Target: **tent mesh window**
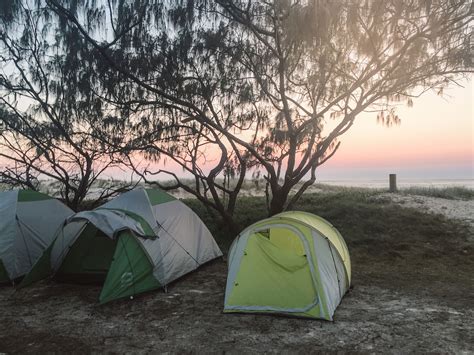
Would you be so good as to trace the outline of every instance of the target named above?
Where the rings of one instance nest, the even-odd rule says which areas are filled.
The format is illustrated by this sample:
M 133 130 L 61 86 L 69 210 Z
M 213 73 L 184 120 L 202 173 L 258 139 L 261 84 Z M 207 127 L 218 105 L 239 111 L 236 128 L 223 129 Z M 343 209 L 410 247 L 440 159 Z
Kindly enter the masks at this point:
M 297 255 L 301 256 L 305 255 L 305 251 L 303 243 L 299 237 L 290 229 L 282 227 L 273 227 L 269 229 L 269 240 L 276 246 L 282 249 L 295 252 Z
M 58 281 L 72 281 L 82 283 L 103 283 L 111 264 L 116 247 L 116 240 L 112 240 L 90 223 L 89 223 L 74 243 L 70 248 L 61 266 L 55 276 Z

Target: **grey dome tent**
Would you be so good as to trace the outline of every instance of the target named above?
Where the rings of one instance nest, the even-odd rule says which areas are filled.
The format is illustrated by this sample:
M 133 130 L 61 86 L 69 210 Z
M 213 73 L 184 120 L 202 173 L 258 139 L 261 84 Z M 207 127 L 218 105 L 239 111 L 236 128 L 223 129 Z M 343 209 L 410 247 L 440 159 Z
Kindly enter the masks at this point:
M 43 252 L 52 242 L 58 230 L 68 216 L 72 215 L 74 212 L 61 202 L 47 195 L 31 190 L 12 190 L 0 192 L 0 283 L 12 282 L 28 273 L 35 262 L 39 259 Z
M 99 301 L 105 303 L 118 298 L 128 297 L 164 286 L 222 254 L 210 232 L 197 215 L 183 203 L 172 196 L 160 190 L 139 188 L 123 194 L 93 211 L 80 212 L 68 218 L 67 222 L 59 232 L 55 241 L 43 256 L 29 275 L 25 276 L 25 285 L 52 273 L 58 279 L 65 281 L 97 281 L 104 282 Z

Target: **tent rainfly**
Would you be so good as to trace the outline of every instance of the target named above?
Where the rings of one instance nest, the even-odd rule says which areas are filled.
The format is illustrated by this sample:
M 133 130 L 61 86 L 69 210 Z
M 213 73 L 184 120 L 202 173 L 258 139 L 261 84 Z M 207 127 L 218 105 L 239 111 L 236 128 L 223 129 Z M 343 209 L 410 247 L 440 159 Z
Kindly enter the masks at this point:
M 196 214 L 182 202 L 160 190 L 139 188 L 125 193 L 94 210 L 77 213 L 69 218 L 55 240 L 23 281 L 23 286 L 52 274 L 57 279 L 68 282 L 104 282 L 99 300 L 102 304 L 119 298 L 130 297 L 151 290 L 162 287 L 209 261 L 223 255 L 210 232 Z
M 0 193 L 0 283 L 12 282 L 28 273 L 33 265 L 52 242 L 58 230 L 68 216 L 72 215 L 74 212 L 61 202 L 47 195 L 31 190 L 13 190 Z
M 273 313 L 321 319 L 332 320 L 336 308 L 349 287 L 351 280 L 351 267 L 349 253 L 344 240 L 338 231 L 325 219 L 309 213 L 292 211 L 282 213 L 256 223 L 245 229 L 234 241 L 229 252 L 229 265 L 225 296 L 224 312 L 265 313 Z

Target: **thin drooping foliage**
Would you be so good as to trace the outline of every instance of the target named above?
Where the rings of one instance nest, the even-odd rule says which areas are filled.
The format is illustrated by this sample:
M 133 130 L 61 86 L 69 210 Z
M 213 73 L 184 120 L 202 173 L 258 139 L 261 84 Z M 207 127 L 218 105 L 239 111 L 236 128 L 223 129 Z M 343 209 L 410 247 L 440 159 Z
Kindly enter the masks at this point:
M 240 61 L 251 75 L 256 91 L 263 93 L 264 107 L 269 114 L 266 118 L 265 133 L 258 142 L 258 159 L 265 170 L 271 190 L 270 213 L 276 213 L 292 205 L 316 179 L 316 169 L 335 153 L 340 143 L 339 137 L 349 130 L 358 116 L 365 111 L 377 111 L 377 119 L 387 125 L 398 124 L 400 120 L 395 109 L 397 103 L 404 102 L 411 106 L 413 98 L 430 89 L 441 93 L 444 88 L 462 78 L 467 70 L 472 72 L 469 38 L 472 27 L 472 5 L 464 1 L 283 1 L 264 2 L 218 0 L 223 15 L 238 23 L 245 50 Z M 306 181 L 289 200 L 289 192 L 306 177 Z
M 104 143 L 122 141 L 121 130 L 125 122 L 116 116 L 110 116 L 102 100 L 93 94 L 94 84 L 90 79 L 91 70 L 95 70 L 92 55 L 76 30 L 72 27 L 58 35 L 58 28 L 50 28 L 51 9 L 36 7 L 30 8 L 22 3 L 18 3 L 14 14 L 0 16 L 0 60 L 2 69 L 0 73 L 0 120 L 2 124 L 0 135 L 0 157 L 1 161 L 0 182 L 24 188 L 39 189 L 41 179 L 50 179 L 58 189 L 57 193 L 71 209 L 77 210 L 87 196 L 95 206 L 126 186 L 103 190 L 94 197 L 88 196 L 92 186 L 106 170 L 118 164 L 116 145 Z
M 472 4 L 459 0 L 408 1 L 296 0 L 254 1 L 249 0 L 183 1 L 75 1 L 45 0 L 44 4 L 54 24 L 65 33 L 74 32 L 91 54 L 88 65 L 95 99 L 110 107 L 124 127 L 123 141 L 104 139 L 113 151 L 120 151 L 127 164 L 146 181 L 168 189 L 180 187 L 193 194 L 204 204 L 218 212 L 228 225 L 232 225 L 237 197 L 245 177 L 254 174 L 263 176 L 267 185 L 268 213 L 273 214 L 291 207 L 315 180 L 317 168 L 335 154 L 341 143 L 340 138 L 363 112 L 376 112 L 378 120 L 387 125 L 398 124 L 397 104 L 412 104 L 414 98 L 429 90 L 441 93 L 448 85 L 455 84 L 472 72 L 471 54 Z M 71 56 L 70 39 L 62 36 L 62 54 Z M 160 184 L 160 178 L 172 176 L 174 184 Z M 193 177 L 193 184 L 184 183 L 180 176 Z

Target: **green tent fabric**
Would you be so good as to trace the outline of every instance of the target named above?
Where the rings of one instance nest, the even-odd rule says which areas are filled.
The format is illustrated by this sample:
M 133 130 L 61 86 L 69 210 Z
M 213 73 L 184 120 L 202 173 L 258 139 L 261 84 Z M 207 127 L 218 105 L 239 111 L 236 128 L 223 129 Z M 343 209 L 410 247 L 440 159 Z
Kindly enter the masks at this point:
M 164 286 L 212 259 L 222 255 L 214 239 L 204 224 L 192 210 L 180 201 L 162 191 L 140 188 L 121 195 L 95 210 L 79 212 L 70 217 L 58 233 L 55 240 L 24 280 L 20 288 L 53 274 L 55 279 L 67 282 L 101 282 L 103 286 L 99 299 L 101 303 L 132 296 Z
M 100 282 L 104 280 L 111 263 L 116 245 L 116 240 L 109 238 L 91 223 L 87 223 L 82 231 L 79 238 L 72 245 L 69 249 L 67 257 L 63 261 L 56 273 L 56 278 L 61 280 L 70 281 Z
M 233 243 L 229 251 L 229 265 L 225 297 L 224 312 L 271 313 L 332 320 L 336 308 L 349 287 L 351 278 L 351 267 L 348 249 L 341 235 L 329 222 L 318 216 L 303 212 L 291 211 L 282 213 L 256 223 L 244 230 Z
M 112 300 L 125 297 L 130 296 L 155 289 L 161 286 L 160 282 L 153 276 L 153 262 L 149 260 L 145 250 L 141 246 L 134 236 L 130 233 L 125 232 L 120 235 L 111 266 L 99 298 L 101 303 L 105 303 Z
M 0 283 L 4 283 L 10 281 L 10 279 L 5 267 L 4 266 L 2 261 L 0 259 Z
M 47 195 L 31 190 L 13 190 L 0 192 L 0 283 L 13 282 L 28 273 L 54 239 L 56 234 L 68 216 L 72 215 L 73 211 L 59 201 Z

